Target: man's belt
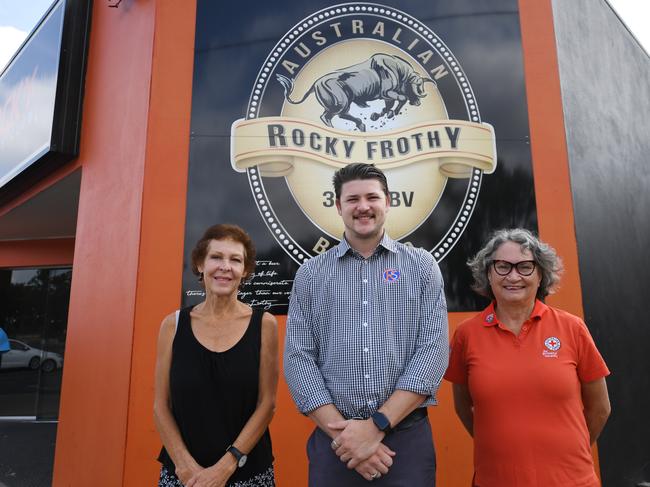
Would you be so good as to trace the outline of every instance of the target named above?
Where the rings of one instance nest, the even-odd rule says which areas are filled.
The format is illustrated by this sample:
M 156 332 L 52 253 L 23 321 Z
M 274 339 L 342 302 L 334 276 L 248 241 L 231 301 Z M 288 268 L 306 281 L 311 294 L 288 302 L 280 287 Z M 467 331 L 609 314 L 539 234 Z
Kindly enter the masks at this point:
M 419 407 L 414 410 L 410 413 L 399 423 L 395 427 L 391 428 L 392 432 L 408 429 L 416 423 L 423 419 L 428 417 L 428 412 L 426 407 Z M 359 417 L 346 418 L 359 420 L 365 418 Z
M 428 416 L 428 412 L 426 407 L 419 407 L 414 410 L 410 413 L 400 422 L 396 426 L 391 429 L 394 431 L 398 431 L 408 429 L 416 423 Z

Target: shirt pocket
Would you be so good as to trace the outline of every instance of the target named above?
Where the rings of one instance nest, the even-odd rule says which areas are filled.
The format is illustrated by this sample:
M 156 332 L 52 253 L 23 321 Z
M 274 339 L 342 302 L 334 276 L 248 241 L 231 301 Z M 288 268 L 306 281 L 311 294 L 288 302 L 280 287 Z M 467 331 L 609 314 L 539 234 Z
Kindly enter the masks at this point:
M 420 294 L 420 290 L 414 281 L 400 280 L 396 282 L 381 282 L 377 287 L 375 295 L 371 297 L 377 302 L 378 316 L 387 317 L 395 326 L 399 326 L 406 321 L 410 323 L 419 320 L 421 299 Z

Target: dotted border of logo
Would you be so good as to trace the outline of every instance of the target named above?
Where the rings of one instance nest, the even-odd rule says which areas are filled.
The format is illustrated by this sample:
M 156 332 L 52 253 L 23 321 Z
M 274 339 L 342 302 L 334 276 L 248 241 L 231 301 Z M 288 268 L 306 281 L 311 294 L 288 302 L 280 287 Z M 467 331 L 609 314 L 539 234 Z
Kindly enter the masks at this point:
M 294 25 L 274 47 L 258 73 L 247 109 L 246 119 L 257 118 L 259 103 L 266 89 L 271 71 L 284 52 L 289 49 L 304 31 L 331 19 L 360 13 L 374 14 L 402 22 L 404 26 L 413 30 L 427 40 L 445 61 L 448 69 L 452 72 L 461 90 L 471 121 L 481 123 L 480 114 L 470 83 L 455 57 L 444 43 L 435 33 L 409 15 L 397 9 L 376 4 L 355 2 L 336 5 L 321 10 L 311 15 Z M 300 265 L 313 256 L 298 244 L 285 229 L 272 207 L 257 168 L 252 167 L 247 169 L 249 184 L 258 209 L 272 235 L 294 261 Z M 475 208 L 483 173 L 480 169 L 474 168 L 461 206 L 449 230 L 430 251 L 439 263 L 453 248 L 464 231 Z

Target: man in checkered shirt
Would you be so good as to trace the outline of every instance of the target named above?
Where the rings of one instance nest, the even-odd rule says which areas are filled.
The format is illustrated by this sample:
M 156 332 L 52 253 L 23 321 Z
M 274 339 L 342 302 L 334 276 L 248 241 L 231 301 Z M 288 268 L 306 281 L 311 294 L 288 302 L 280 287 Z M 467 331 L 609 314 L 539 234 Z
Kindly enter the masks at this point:
M 386 178 L 382 171 L 370 164 L 354 163 L 336 172 L 333 179 L 337 209 L 343 220 L 345 234 L 339 245 L 305 263 L 296 274 L 288 313 L 284 366 L 287 383 L 300 412 L 309 416 L 317 425 L 308 442 L 309 487 L 352 487 L 372 481 L 380 486 L 434 486 L 436 463 L 431 431 L 425 407 L 436 404 L 435 395 L 448 362 L 448 323 L 442 276 L 431 253 L 392 240 L 383 230 L 390 203 Z

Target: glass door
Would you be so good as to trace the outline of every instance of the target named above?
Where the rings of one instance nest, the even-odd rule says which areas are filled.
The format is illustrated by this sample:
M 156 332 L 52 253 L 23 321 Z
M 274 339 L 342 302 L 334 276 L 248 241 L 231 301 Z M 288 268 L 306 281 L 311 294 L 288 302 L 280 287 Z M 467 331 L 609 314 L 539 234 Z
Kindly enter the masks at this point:
M 57 419 L 58 413 L 71 279 L 71 268 L 41 268 L 0 270 L 0 325 L 8 336 L 11 350 L 3 355 L 0 364 L 0 418 L 12 418 Z

